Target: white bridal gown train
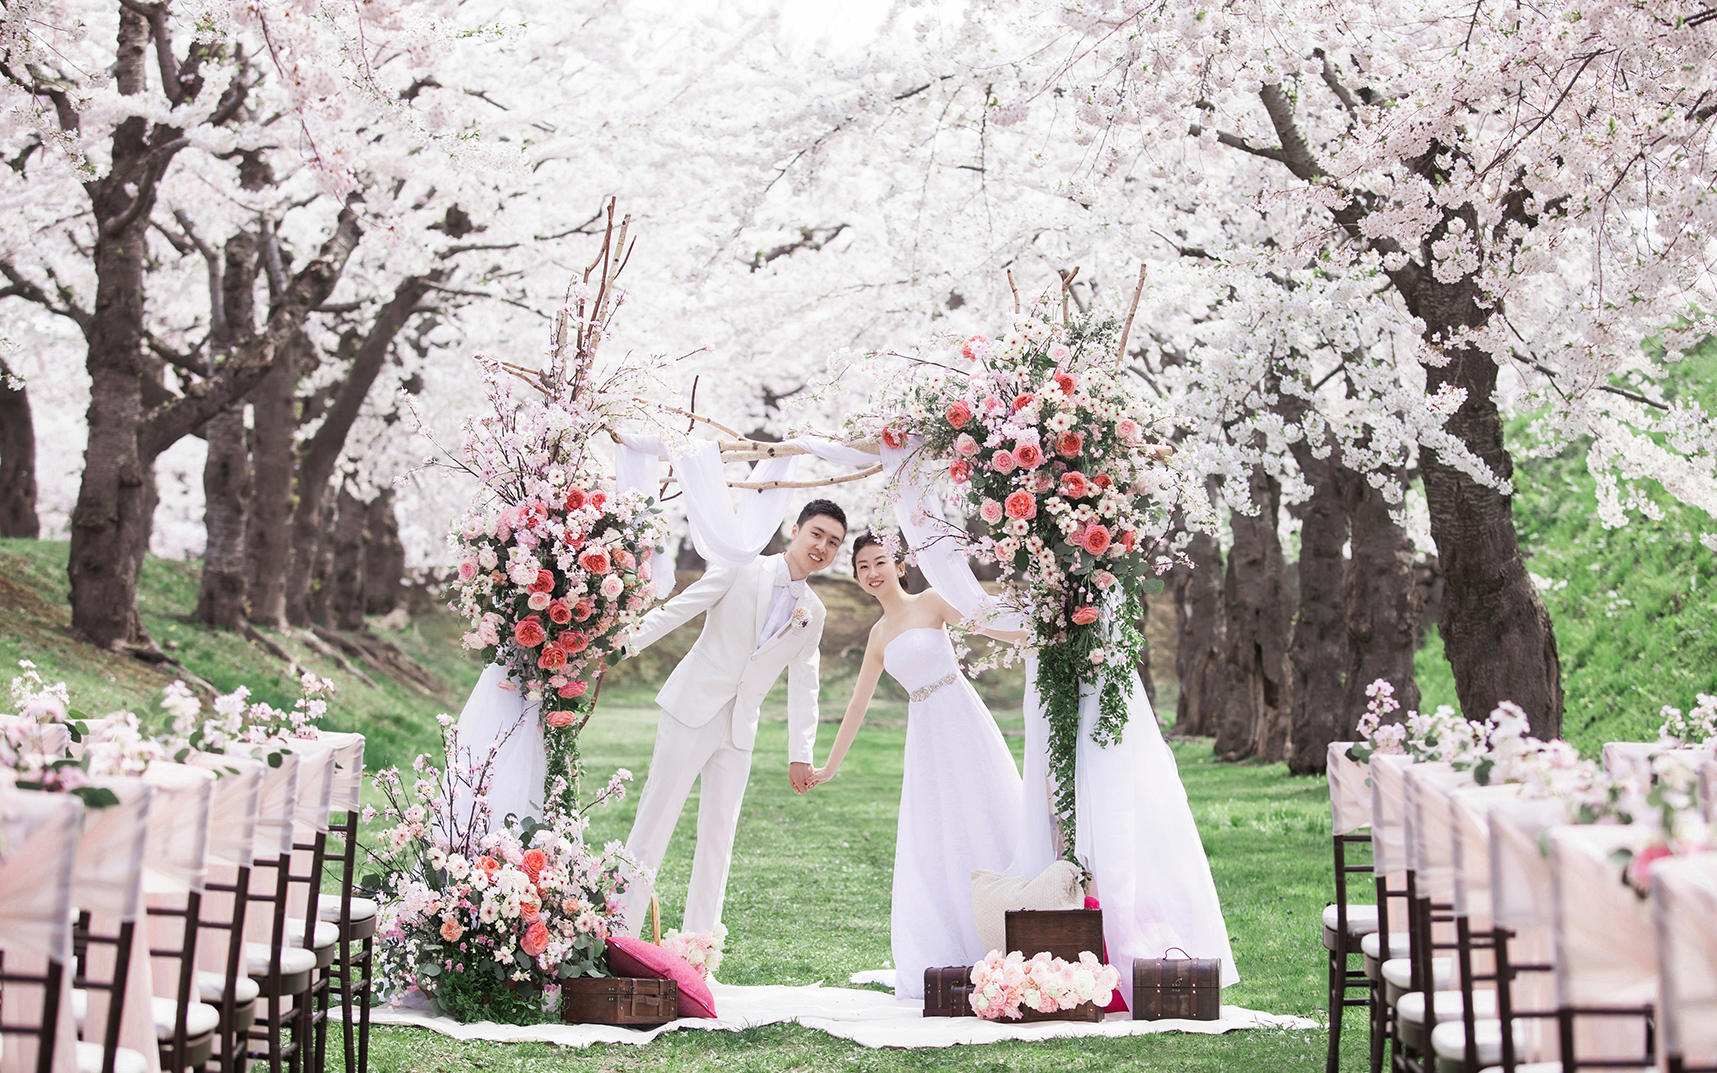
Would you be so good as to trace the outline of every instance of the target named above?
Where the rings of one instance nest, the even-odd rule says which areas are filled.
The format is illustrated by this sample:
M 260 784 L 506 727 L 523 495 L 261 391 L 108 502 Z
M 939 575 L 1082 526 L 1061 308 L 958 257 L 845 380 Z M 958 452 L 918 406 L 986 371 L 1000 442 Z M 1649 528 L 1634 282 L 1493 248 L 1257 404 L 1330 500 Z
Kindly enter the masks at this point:
M 897 996 L 921 998 L 926 967 L 970 965 L 984 957 L 971 911 L 970 874 L 975 869 L 1004 871 L 1014 856 L 1021 822 L 1021 782 L 1013 757 L 988 709 L 962 673 L 948 633 L 939 627 L 905 629 L 884 650 L 884 667 L 910 695 L 892 891 L 891 940 Z

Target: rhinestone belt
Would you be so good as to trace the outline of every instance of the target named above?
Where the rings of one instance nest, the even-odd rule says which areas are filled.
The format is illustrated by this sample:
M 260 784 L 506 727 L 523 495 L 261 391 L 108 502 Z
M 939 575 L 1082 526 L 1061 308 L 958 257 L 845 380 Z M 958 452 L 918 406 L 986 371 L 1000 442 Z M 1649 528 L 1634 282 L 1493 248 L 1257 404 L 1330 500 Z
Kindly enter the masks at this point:
M 941 689 L 956 682 L 959 676 L 957 672 L 951 672 L 942 678 L 928 685 L 909 691 L 909 697 L 912 702 L 919 702 L 925 700 Z

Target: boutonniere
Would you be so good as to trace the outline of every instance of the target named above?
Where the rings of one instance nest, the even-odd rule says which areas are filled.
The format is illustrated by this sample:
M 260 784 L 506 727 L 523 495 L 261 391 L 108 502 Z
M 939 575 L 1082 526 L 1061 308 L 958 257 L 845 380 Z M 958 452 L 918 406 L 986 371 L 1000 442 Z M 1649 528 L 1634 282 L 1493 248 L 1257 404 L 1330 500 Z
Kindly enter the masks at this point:
M 794 608 L 790 621 L 790 625 L 795 628 L 802 628 L 808 625 L 810 616 L 808 610 L 802 607 Z

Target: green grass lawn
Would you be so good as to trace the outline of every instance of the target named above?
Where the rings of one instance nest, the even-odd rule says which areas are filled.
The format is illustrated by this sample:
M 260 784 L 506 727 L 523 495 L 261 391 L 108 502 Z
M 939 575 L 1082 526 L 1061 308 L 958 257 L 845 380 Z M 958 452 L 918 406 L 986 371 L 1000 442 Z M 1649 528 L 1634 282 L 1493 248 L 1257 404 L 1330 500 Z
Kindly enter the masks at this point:
M 890 881 L 904 738 L 903 708 L 888 705 L 866 724 L 839 779 L 800 798 L 786 784 L 785 721 L 765 716 L 736 846 L 725 915 L 730 934 L 720 978 L 728 984 L 844 984 L 850 972 L 888 965 Z M 1310 1069 L 1323 1060 L 1323 1032 L 1249 1031 L 1214 1037 L 1173 1034 L 1125 1039 L 1011 1043 L 932 1050 L 872 1050 L 792 1024 L 732 1033 L 674 1032 L 642 1047 L 605 1046 L 573 1051 L 549 1045 L 462 1043 L 420 1029 L 376 1028 L 371 1067 L 378 1072 L 559 1068 L 571 1061 L 586 1069 L 870 1070 L 1137 1069 L 1192 1071 L 1244 1068 Z M 1321 1016 L 1323 962 L 1314 922 L 1328 896 L 1328 798 L 1321 779 L 1289 777 L 1282 766 L 1218 765 L 1204 740 L 1174 746 L 1222 895 L 1242 980 L 1224 994 L 1228 1002 L 1264 1010 Z M 644 776 L 658 716 L 649 708 L 608 708 L 592 723 L 583 740 L 593 782 L 620 766 Z M 659 882 L 665 927 L 678 922 L 689 876 L 697 800 L 695 790 L 679 825 Z M 633 797 L 597 813 L 591 836 L 598 840 L 627 835 L 636 803 Z M 1349 1069 L 1363 1063 L 1363 1025 L 1350 1017 Z M 998 714 L 1017 755 L 1022 745 L 1018 711 Z M 826 749 L 835 728 L 825 724 L 818 749 Z

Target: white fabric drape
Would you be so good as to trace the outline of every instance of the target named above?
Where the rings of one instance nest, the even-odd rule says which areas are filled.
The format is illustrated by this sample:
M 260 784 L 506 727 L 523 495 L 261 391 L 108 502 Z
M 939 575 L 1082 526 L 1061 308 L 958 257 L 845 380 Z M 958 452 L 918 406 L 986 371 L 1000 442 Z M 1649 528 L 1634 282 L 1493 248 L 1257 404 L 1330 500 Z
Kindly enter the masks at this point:
M 457 721 L 458 766 L 474 769 L 461 775 L 461 779 L 479 780 L 486 763 L 491 776 L 488 799 L 490 825 L 499 826 L 506 816 L 541 817 L 547 767 L 539 715 L 540 703 L 528 702 L 520 686 L 508 676 L 507 668 L 493 663 L 484 669 Z M 463 831 L 475 808 L 470 788 L 456 778 L 448 789 L 452 813 Z
M 1349 758 L 1348 753 L 1356 742 L 1332 742 L 1327 749 L 1326 768 L 1330 789 L 1333 835 L 1344 835 L 1369 827 L 1371 823 L 1371 803 L 1368 768 L 1366 764 Z
M 1407 864 L 1407 851 L 1405 839 L 1403 771 L 1413 763 L 1410 757 L 1400 754 L 1373 754 L 1369 761 L 1371 792 L 1372 834 L 1374 869 L 1378 875 L 1389 876 L 1405 871 Z
M 1498 802 L 1519 799 L 1524 789 L 1521 784 L 1457 787 L 1450 795 L 1453 835 L 1453 854 L 1455 873 L 1454 906 L 1457 915 L 1466 917 L 1475 932 L 1488 931 L 1492 924 L 1491 896 L 1489 812 Z
M 0 944 L 11 972 L 41 974 L 50 960 L 64 966 L 53 1060 L 53 1073 L 76 1073 L 76 1032 L 70 1001 L 73 902 L 71 896 L 76 844 L 83 813 L 81 802 L 69 795 L 26 791 L 0 786 Z M 8 1023 L 29 1024 L 40 1021 L 43 996 L 39 988 L 19 984 L 9 988 L 6 999 Z M 38 1050 L 35 1040 L 8 1036 L 0 1050 L 0 1073 L 36 1073 Z
M 1649 1006 L 1656 998 L 1658 984 L 1655 936 L 1647 904 L 1623 883 L 1611 854 L 1621 849 L 1640 850 L 1656 837 L 1655 829 L 1644 825 L 1581 825 L 1552 828 L 1549 838 L 1550 867 L 1553 879 L 1557 982 L 1560 1001 L 1566 1007 Z M 1575 1053 L 1583 1064 L 1637 1058 L 1646 1053 L 1646 1026 L 1644 1017 L 1601 1016 L 1575 1018 Z
M 191 765 L 155 762 L 148 767 L 143 778 L 154 788 L 155 798 L 149 817 L 145 858 L 145 890 L 181 893 L 202 890 L 205 884 L 210 833 L 210 812 L 216 780 L 211 772 Z
M 93 784 L 113 792 L 118 802 L 102 808 L 86 810 L 78 841 L 72 896 L 76 909 L 89 914 L 91 935 L 117 936 L 123 924 L 137 921 L 143 910 L 143 865 L 155 789 L 143 779 L 103 778 Z M 147 926 L 138 926 L 130 952 L 120 1014 L 119 1046 L 139 1052 L 147 1073 L 158 1073 L 160 1066 L 151 1004 L 152 984 Z M 87 992 L 83 1034 L 90 1042 L 103 1039 L 115 994 L 108 989 L 90 988 Z M 87 973 L 92 979 L 110 981 L 116 976 L 115 946 L 91 943 L 84 955 Z
M 1441 902 L 1453 900 L 1453 847 L 1449 795 L 1455 788 L 1473 785 L 1471 776 L 1444 763 L 1414 765 L 1404 772 L 1404 781 L 1408 826 L 1410 867 L 1415 870 L 1420 894 Z
M 334 748 L 336 765 L 329 806 L 330 812 L 344 813 L 361 809 L 361 798 L 364 774 L 363 757 L 366 741 L 362 734 L 346 732 L 325 732 L 320 733 L 320 740 Z
M 319 738 L 291 740 L 286 746 L 300 758 L 299 783 L 293 826 L 295 843 L 300 846 L 313 844 L 316 837 L 327 832 L 336 773 L 337 756 L 333 742 Z M 288 913 L 296 920 L 303 920 L 308 912 L 309 890 L 307 884 L 292 883 L 288 889 Z M 294 848 L 291 852 L 291 866 L 294 875 L 308 875 L 313 867 L 313 850 Z
M 1709 1066 L 1717 1062 L 1717 852 L 1657 861 L 1652 868 L 1653 910 L 1659 954 L 1660 979 L 1659 1024 L 1665 1054 L 1683 1058 L 1688 1066 Z

